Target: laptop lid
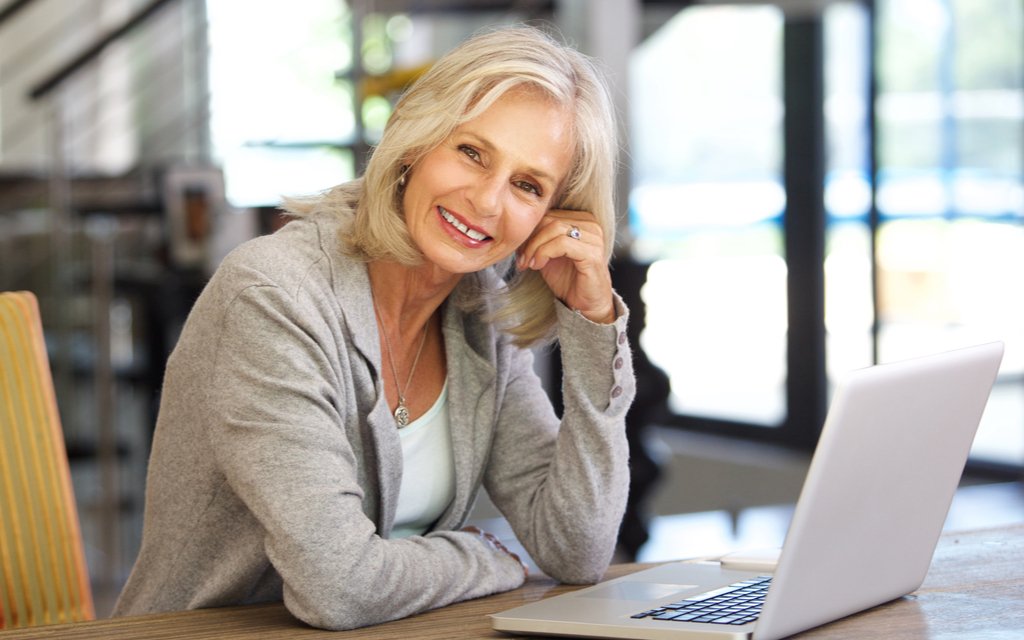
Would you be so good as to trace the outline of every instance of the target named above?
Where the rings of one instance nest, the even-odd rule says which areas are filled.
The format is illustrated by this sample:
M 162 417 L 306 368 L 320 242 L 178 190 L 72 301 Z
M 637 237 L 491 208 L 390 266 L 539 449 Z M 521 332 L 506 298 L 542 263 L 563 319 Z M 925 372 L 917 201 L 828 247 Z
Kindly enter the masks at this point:
M 754 636 L 766 640 L 783 637 L 914 592 L 923 582 L 1002 358 L 1003 343 L 992 343 L 858 370 L 848 375 L 836 391 L 795 511 L 771 588 Z

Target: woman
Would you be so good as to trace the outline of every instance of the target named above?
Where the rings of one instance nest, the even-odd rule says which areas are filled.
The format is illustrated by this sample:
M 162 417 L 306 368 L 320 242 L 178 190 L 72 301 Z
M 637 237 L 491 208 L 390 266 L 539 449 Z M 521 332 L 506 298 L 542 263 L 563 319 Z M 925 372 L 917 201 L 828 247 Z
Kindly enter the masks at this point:
M 119 615 L 283 599 L 292 614 L 316 627 L 343 629 L 378 623 L 457 601 L 519 587 L 526 567 L 491 535 L 462 527 L 482 484 L 541 570 L 565 582 L 595 582 L 610 562 L 628 487 L 624 418 L 635 389 L 625 332 L 626 310 L 612 290 L 607 264 L 613 240 L 614 125 L 607 91 L 586 58 L 530 28 L 516 26 L 473 38 L 443 58 L 401 98 L 363 177 L 314 200 L 290 204 L 297 217 L 276 234 L 248 242 L 227 257 L 195 305 L 168 366 L 149 470 L 142 550 L 114 613 Z M 565 414 L 557 418 L 534 371 L 530 347 L 552 336 L 561 341 Z

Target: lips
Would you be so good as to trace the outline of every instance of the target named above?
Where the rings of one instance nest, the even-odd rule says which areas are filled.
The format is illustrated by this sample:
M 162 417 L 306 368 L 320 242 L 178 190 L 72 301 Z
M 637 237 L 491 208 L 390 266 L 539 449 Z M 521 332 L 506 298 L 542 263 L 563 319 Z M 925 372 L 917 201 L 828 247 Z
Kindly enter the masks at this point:
M 444 208 L 439 206 L 438 210 L 441 216 L 448 224 L 452 229 L 456 230 L 469 239 L 478 242 L 483 242 L 491 239 L 491 237 L 479 230 L 471 227 Z

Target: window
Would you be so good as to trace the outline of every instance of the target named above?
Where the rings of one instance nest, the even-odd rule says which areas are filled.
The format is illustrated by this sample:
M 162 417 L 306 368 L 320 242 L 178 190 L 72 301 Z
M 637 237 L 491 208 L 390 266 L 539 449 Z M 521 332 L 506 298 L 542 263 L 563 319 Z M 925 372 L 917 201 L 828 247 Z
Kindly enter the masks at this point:
M 289 2 L 240 3 L 229 0 L 208 0 L 210 63 L 211 138 L 215 160 L 223 166 L 228 199 L 236 206 L 276 206 L 282 196 L 311 194 L 353 178 L 355 171 L 352 147 L 356 128 L 352 82 L 344 77 L 352 65 L 350 20 L 345 4 L 336 0 L 293 0 Z
M 820 16 L 823 88 L 824 312 L 826 374 L 830 381 L 854 368 L 996 339 L 1006 341 L 1006 356 L 972 453 L 973 461 L 1024 467 L 1024 297 L 1018 293 L 1024 276 L 1024 8 L 1018 0 L 880 0 L 827 3 Z M 786 430 L 749 428 L 786 426 L 794 357 L 815 345 L 792 332 L 786 300 L 803 294 L 785 284 L 802 266 L 793 264 L 786 212 L 784 123 L 792 121 L 782 92 L 788 72 L 815 67 L 816 60 L 788 58 L 791 24 L 814 18 L 782 12 L 771 5 L 744 4 L 688 7 L 666 22 L 635 51 L 631 71 L 634 184 L 629 203 L 636 259 L 652 263 L 643 295 L 648 310 L 642 344 L 673 381 L 672 407 L 680 424 L 739 430 L 749 435 Z
M 1019 293 L 1024 275 L 1024 101 L 1024 6 L 1018 0 L 914 0 L 888 0 L 878 3 L 878 166 L 877 203 L 880 219 L 877 234 L 879 356 L 883 361 L 990 339 L 1004 339 L 1007 349 L 999 377 L 975 443 L 974 458 L 1018 465 L 1024 464 L 1024 297 Z
M 634 187 L 630 196 L 630 214 L 637 258 L 651 263 L 643 296 L 647 307 L 646 328 L 642 340 L 652 361 L 669 373 L 673 392 L 670 402 L 676 412 L 776 427 L 785 416 L 786 298 L 786 265 L 783 256 L 781 221 L 786 199 L 781 179 L 782 140 L 781 57 L 782 13 L 773 7 L 694 7 L 676 14 L 635 51 L 631 64 L 631 117 Z

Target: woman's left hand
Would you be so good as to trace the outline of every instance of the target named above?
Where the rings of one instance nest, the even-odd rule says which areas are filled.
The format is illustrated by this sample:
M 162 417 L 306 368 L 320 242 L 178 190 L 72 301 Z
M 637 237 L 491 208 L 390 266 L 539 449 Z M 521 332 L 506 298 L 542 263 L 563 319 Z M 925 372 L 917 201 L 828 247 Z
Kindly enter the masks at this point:
M 542 219 L 533 234 L 518 250 L 517 268 L 538 270 L 556 297 L 569 307 L 596 323 L 608 324 L 616 319 L 609 268 L 605 258 L 603 232 L 593 215 L 587 212 L 568 210 L 550 210 Z
M 522 568 L 524 580 L 529 577 L 529 567 L 518 555 L 507 548 L 497 537 L 490 533 L 480 530 L 477 526 L 470 525 L 462 528 L 461 531 L 476 535 L 482 539 L 494 549 L 506 554 L 519 563 Z

